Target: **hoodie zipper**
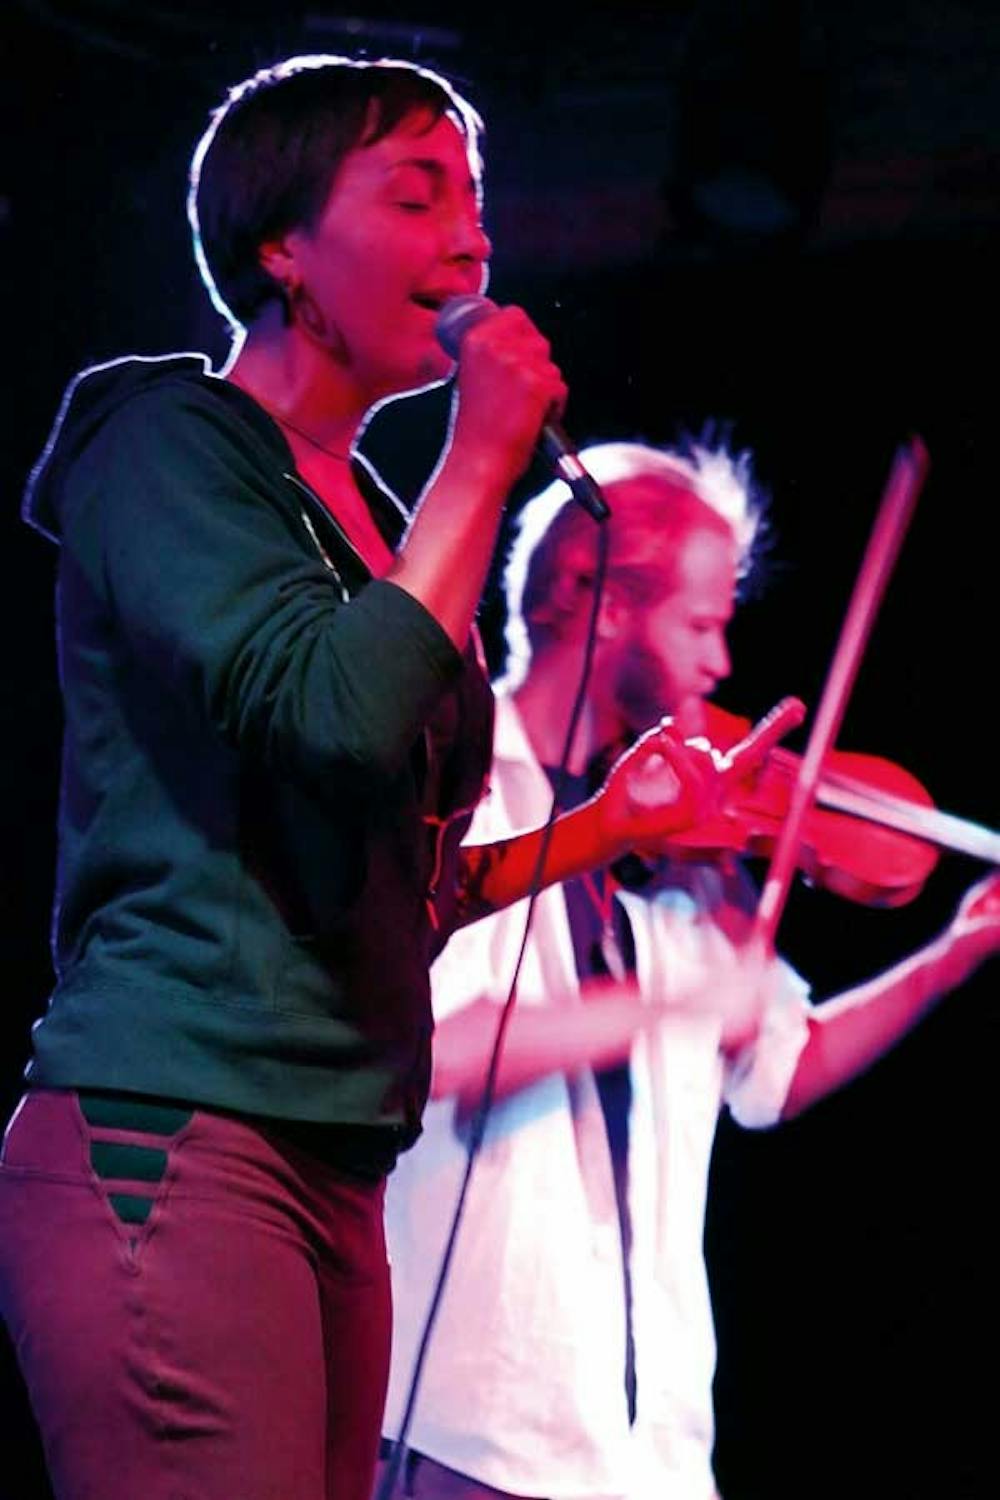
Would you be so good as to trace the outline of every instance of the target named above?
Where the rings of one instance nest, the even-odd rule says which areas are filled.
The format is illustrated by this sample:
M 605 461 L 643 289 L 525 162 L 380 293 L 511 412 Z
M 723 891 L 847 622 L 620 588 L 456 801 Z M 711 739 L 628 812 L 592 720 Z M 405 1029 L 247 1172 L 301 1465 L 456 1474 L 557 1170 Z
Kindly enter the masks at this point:
M 373 576 L 367 564 L 336 519 L 323 503 L 320 497 L 296 473 L 285 471 L 283 476 L 299 493 L 320 510 L 326 523 L 333 528 L 342 544 L 358 562 L 369 579 Z M 300 510 L 300 517 L 324 565 L 333 576 L 339 588 L 342 602 L 347 603 L 351 597 L 343 576 L 321 542 L 314 523 L 307 510 L 303 506 Z
M 424 896 L 424 901 L 431 927 L 436 931 L 441 927 L 436 908 L 436 901 L 443 863 L 444 845 L 449 826 L 457 819 L 472 814 L 473 806 L 454 810 L 444 817 L 428 813 L 421 815 L 425 826 L 432 830 L 433 851 L 431 876 Z M 319 508 L 327 524 L 331 525 L 342 543 L 358 561 L 369 579 L 373 576 L 366 562 L 317 494 L 295 473 L 284 471 L 284 478 L 313 505 Z M 351 597 L 342 575 L 322 544 L 312 519 L 306 509 L 301 508 L 300 517 L 323 563 L 337 582 L 343 603 L 349 602 Z M 425 755 L 429 772 L 433 757 L 433 743 L 429 728 L 425 726 L 422 731 Z M 486 660 L 478 629 L 472 624 L 477 659 L 485 673 Z

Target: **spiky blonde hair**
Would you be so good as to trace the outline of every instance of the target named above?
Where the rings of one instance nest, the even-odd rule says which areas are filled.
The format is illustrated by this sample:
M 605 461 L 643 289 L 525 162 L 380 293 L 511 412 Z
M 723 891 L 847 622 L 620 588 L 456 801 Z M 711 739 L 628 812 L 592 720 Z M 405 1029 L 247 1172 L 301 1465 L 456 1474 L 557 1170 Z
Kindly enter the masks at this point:
M 580 450 L 580 459 L 599 485 L 606 487 L 635 482 L 616 499 L 609 522 L 608 578 L 642 604 L 669 592 L 672 582 L 671 562 L 684 535 L 694 528 L 717 530 L 731 536 L 737 548 L 737 576 L 745 588 L 753 569 L 762 529 L 766 497 L 754 479 L 750 452 L 734 450 L 707 431 L 700 439 L 688 439 L 676 447 L 656 447 L 635 441 L 598 443 Z M 593 520 L 573 503 L 567 485 L 558 479 L 522 507 L 504 573 L 507 614 L 508 679 L 522 679 L 533 650 L 559 630 L 559 614 L 575 607 L 567 582 L 586 588 L 592 581 L 596 559 L 596 532 Z

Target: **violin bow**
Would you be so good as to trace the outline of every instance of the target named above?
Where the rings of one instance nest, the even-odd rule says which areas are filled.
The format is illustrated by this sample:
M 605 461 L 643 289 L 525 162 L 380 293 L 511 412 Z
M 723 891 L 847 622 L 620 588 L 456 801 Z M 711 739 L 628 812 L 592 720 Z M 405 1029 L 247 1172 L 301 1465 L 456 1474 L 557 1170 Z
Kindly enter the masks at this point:
M 815 796 L 819 805 L 841 811 L 935 844 L 944 849 L 966 854 L 983 862 L 1000 865 L 1000 833 L 973 821 L 894 795 L 883 789 L 870 786 L 842 772 L 825 768 Z
M 929 455 L 921 439 L 915 435 L 897 449 L 818 705 L 816 714 L 789 803 L 789 808 L 775 846 L 760 897 L 748 947 L 761 963 L 773 954 L 775 935 L 790 892 L 805 818 L 817 792 L 824 761 L 837 735 L 868 639 L 928 469 Z

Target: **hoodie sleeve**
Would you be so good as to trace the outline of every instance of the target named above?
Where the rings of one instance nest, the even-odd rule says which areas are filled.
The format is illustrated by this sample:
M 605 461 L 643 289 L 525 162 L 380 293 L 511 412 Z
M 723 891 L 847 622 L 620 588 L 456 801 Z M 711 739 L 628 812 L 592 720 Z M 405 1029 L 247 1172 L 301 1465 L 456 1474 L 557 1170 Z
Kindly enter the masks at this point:
M 379 779 L 397 773 L 439 696 L 460 670 L 462 658 L 435 619 L 410 595 L 387 581 L 373 581 L 345 605 L 326 567 L 312 553 L 291 487 L 281 476 L 280 463 L 205 390 L 178 383 L 170 389 L 138 394 L 107 421 L 67 472 L 61 506 L 64 545 L 87 577 L 88 590 L 105 599 L 114 643 L 162 682 L 166 714 L 175 695 L 196 706 L 228 742 L 252 752 L 278 773 L 321 789 L 328 774 L 347 765 Z

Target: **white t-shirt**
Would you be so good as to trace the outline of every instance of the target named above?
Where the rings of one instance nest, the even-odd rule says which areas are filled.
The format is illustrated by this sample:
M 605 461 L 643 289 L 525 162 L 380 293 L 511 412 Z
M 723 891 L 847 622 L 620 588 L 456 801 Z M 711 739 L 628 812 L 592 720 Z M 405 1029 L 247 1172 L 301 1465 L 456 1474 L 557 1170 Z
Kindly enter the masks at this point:
M 711 1467 L 715 1338 L 702 1248 L 708 1169 L 721 1104 L 744 1125 L 765 1126 L 777 1120 L 807 1032 L 807 987 L 784 963 L 771 970 L 764 1021 L 754 1044 L 728 1062 L 719 1049 L 721 1024 L 711 1013 L 675 1017 L 646 1033 L 633 1049 L 628 1169 L 637 1408 L 630 1426 L 624 1383 L 626 1325 L 619 1225 L 607 1135 L 593 1074 L 555 1074 L 494 1105 L 472 1177 L 456 1248 L 420 1384 L 408 1445 L 467 1476 L 513 1494 L 572 1500 L 708 1500 L 716 1493 Z M 422 1137 L 388 1181 L 387 1224 L 394 1298 L 393 1356 L 384 1432 L 395 1438 L 466 1162 L 467 1135 L 450 1099 L 429 1104 Z M 716 870 L 696 866 L 654 898 L 619 892 L 633 933 L 639 989 L 662 994 L 665 986 L 686 987 L 733 950 L 711 913 L 726 895 Z M 523 934 L 527 902 L 457 932 L 431 973 L 438 1022 L 487 993 L 503 1004 Z M 544 820 L 552 797 L 548 781 L 535 760 L 512 700 L 500 698 L 490 792 L 477 812 L 468 841 L 487 842 Z M 579 999 L 570 931 L 563 894 L 557 887 L 539 895 L 518 986 L 517 1005 L 566 1005 L 568 1027 Z

